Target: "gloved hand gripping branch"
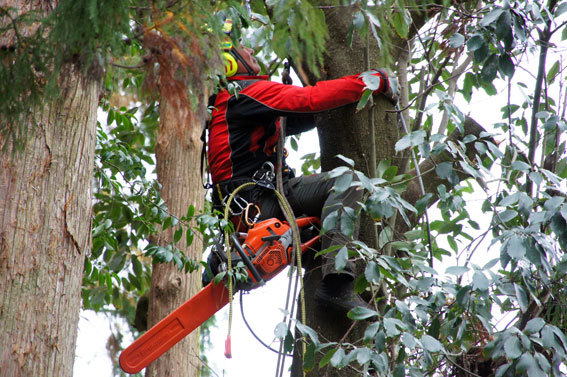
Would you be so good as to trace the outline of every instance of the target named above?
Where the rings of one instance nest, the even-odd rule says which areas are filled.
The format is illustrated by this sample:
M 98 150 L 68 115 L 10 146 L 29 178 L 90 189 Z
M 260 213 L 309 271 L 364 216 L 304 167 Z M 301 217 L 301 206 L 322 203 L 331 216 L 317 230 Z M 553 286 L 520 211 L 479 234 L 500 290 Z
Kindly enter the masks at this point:
M 363 73 L 362 75 L 363 79 L 367 86 L 367 89 L 373 90 L 374 93 L 382 93 L 391 103 L 395 105 L 398 103 L 400 92 L 400 90 L 397 78 L 387 73 L 387 71 L 383 69 L 370 69 L 372 70 Z M 379 82 L 374 78 L 369 80 L 368 76 L 375 76 L 379 77 Z

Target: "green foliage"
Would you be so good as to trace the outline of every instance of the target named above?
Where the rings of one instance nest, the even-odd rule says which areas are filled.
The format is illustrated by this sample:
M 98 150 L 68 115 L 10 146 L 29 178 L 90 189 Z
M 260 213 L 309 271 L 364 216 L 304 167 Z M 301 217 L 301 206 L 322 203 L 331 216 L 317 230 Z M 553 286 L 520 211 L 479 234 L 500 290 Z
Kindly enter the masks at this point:
M 131 37 L 130 18 L 130 6 L 135 3 L 130 1 L 94 0 L 62 0 L 46 20 L 50 27 L 50 39 L 54 45 L 57 58 L 62 59 L 78 56 L 84 63 L 83 69 L 89 69 L 97 53 L 99 60 L 95 64 L 104 65 L 104 61 L 110 52 L 119 56 L 124 53 L 127 46 L 123 41 Z
M 271 16 L 271 25 L 273 25 L 271 48 L 280 58 L 285 58 L 289 57 L 305 63 L 313 72 L 318 72 L 323 60 L 323 54 L 325 46 L 325 41 L 328 36 L 323 12 L 308 1 L 295 1 L 291 2 L 287 1 L 269 0 L 265 4 L 270 10 Z M 304 21 L 309 19 L 309 23 Z
M 92 254 L 85 261 L 85 275 L 83 285 L 83 305 L 85 309 L 110 310 L 125 317 L 132 324 L 136 299 L 149 290 L 152 263 L 175 262 L 180 269 L 191 272 L 198 268 L 200 262 L 189 258 L 175 245 L 190 245 L 196 235 L 206 229 L 192 205 L 184 217 L 178 218 L 169 214 L 166 206 L 159 194 L 160 188 L 151 170 L 155 163 L 147 149 L 154 144 L 153 137 L 157 124 L 156 106 L 149 106 L 143 113 L 137 108 L 113 108 L 108 104 L 104 104 L 108 114 L 106 128 L 99 124 L 96 153 L 98 158 L 95 170 L 95 180 Z M 159 231 L 174 228 L 172 244 L 162 246 L 149 242 Z M 142 121 L 138 121 L 136 117 L 141 115 Z
M 58 76 L 64 62 L 78 64 L 85 73 L 98 80 L 110 50 L 119 55 L 125 46 L 123 40 L 129 36 L 129 2 L 101 1 L 83 1 L 61 0 L 53 12 L 47 15 L 38 11 L 22 12 L 18 9 L 0 8 L 1 15 L 9 21 L 1 25 L 0 34 L 14 37 L 7 40 L 10 44 L 0 49 L 0 60 L 6 63 L 0 66 L 0 117 L 4 120 L 0 129 L 0 134 L 11 137 L 14 142 L 23 143 L 27 130 L 23 128 L 22 116 L 32 118 L 35 107 L 58 95 Z
M 535 2 L 494 2 L 475 12 L 472 19 L 461 18 L 458 12 L 446 12 L 421 32 L 413 64 L 422 66 L 410 78 L 410 100 L 433 94 L 439 102 L 430 104 L 409 103 L 424 118 L 414 117 L 413 131 L 401 136 L 394 147 L 398 153 L 416 152 L 420 159 L 441 158 L 428 173 L 437 176 L 443 183 L 425 193 L 410 207 L 401 202 L 409 178 L 387 160 L 379 162 L 377 178 L 371 179 L 358 174 L 351 159 L 342 156 L 345 166 L 332 171 L 331 176 L 339 177 L 333 190 L 343 192 L 353 185 L 366 192 L 360 210 L 374 218 L 378 233 L 377 249 L 359 241 L 317 253 L 336 252 L 335 267 L 342 268 L 348 259 L 359 261 L 363 272 L 356 280 L 356 291 L 372 297 L 369 307 L 353 309 L 348 316 L 365 327 L 363 343 L 322 343 L 313 329 L 300 326 L 298 332 L 311 338 L 304 361 L 305 371 L 329 366 L 343 370 L 374 371 L 382 375 L 405 376 L 425 376 L 433 373 L 460 376 L 482 365 L 496 376 L 560 376 L 567 361 L 567 322 L 560 312 L 565 302 L 562 284 L 566 270 L 567 200 L 564 193 L 567 159 L 565 152 L 564 85 L 556 85 L 565 75 L 563 62 L 554 59 L 545 67 L 541 92 L 536 91 L 537 82 L 517 73 L 530 68 L 523 59 L 526 54 L 539 53 L 543 28 L 549 23 L 554 34 L 566 29 L 560 16 L 567 8 L 563 2 L 547 8 Z M 470 52 L 473 64 L 458 82 L 457 91 L 468 102 L 474 102 L 481 90 L 487 97 L 499 95 L 505 105 L 493 127 L 483 124 L 490 131 L 456 140 L 446 138 L 451 132 L 466 130 L 466 119 L 448 88 L 452 72 L 445 60 L 458 67 L 458 52 Z M 350 218 L 342 208 L 327 218 L 322 227 L 327 230 Z M 396 233 L 400 218 L 411 223 L 414 216 L 423 218 L 414 228 L 403 234 Z M 432 114 L 445 111 L 448 121 L 445 129 L 436 130 Z M 353 14 L 353 26 L 364 27 L 365 17 L 361 11 Z M 435 201 L 435 219 L 426 222 L 425 210 Z M 414 93 L 420 81 L 432 86 L 430 91 Z M 532 110 L 535 95 L 541 96 L 541 107 Z M 534 159 L 528 156 L 531 141 L 535 142 Z M 446 81 L 427 81 L 436 75 Z M 504 324 L 500 319 L 502 313 L 508 317 Z M 357 174 L 357 181 L 345 172 Z M 537 55 L 529 63 L 538 62 Z

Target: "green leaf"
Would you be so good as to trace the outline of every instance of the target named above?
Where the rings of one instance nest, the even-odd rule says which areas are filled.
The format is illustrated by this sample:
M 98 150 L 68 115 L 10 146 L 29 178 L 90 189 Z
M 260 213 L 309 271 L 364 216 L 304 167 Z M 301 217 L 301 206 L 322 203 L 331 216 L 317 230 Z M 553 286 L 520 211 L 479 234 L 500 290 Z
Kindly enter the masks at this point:
M 352 174 L 346 174 L 339 176 L 335 181 L 333 188 L 334 191 L 339 194 L 342 193 L 347 190 L 350 186 L 352 182 L 353 178 Z
M 373 322 L 375 323 L 371 323 L 366 329 L 364 333 L 364 338 L 365 342 L 370 340 L 374 338 L 377 332 L 380 327 L 380 322 Z
M 524 257 L 526 253 L 526 248 L 524 243 L 521 237 L 511 237 L 506 244 L 506 251 L 509 256 L 514 259 L 520 259 Z
M 473 288 L 480 291 L 487 291 L 489 287 L 489 281 L 484 274 L 480 271 L 476 271 L 473 276 Z
M 108 112 L 107 121 L 107 125 L 111 125 L 114 120 L 114 110 L 110 109 Z
M 417 146 L 423 144 L 427 135 L 424 130 L 418 130 L 408 133 L 410 134 L 405 135 L 395 144 L 395 148 L 396 152 L 398 152 L 408 148 L 412 146 Z
M 142 264 L 136 256 L 133 256 L 132 259 L 132 263 L 134 274 L 138 276 L 142 276 L 143 272 L 143 268 Z
M 525 313 L 527 309 L 529 304 L 528 297 L 524 288 L 519 285 L 515 283 L 514 284 L 515 293 L 521 312 Z
M 379 331 L 381 332 L 378 332 L 375 338 L 375 342 L 374 343 L 376 348 L 378 352 L 383 352 L 386 348 L 386 335 L 383 331 Z
M 373 317 L 378 315 L 379 314 L 375 311 L 367 308 L 361 307 L 357 307 L 350 310 L 347 315 L 350 319 L 355 320 L 362 320 Z
M 484 38 L 482 35 L 476 34 L 472 36 L 471 36 L 468 41 L 467 43 L 467 47 L 469 51 L 473 52 L 477 50 L 483 46 L 484 44 Z
M 363 347 L 356 350 L 356 359 L 359 364 L 362 365 L 366 364 L 370 360 L 372 355 L 372 351 L 368 348 L 367 347 Z
M 295 137 L 291 137 L 289 141 L 290 141 L 290 143 L 292 150 L 297 151 L 298 151 L 298 145 L 297 141 Z
M 325 217 L 325 219 L 322 225 L 323 231 L 328 231 L 335 228 L 338 220 L 338 211 L 334 211 Z
M 338 154 L 337 157 L 338 158 L 342 160 L 348 165 L 351 167 L 354 167 L 355 163 L 354 160 L 351 159 L 344 156 L 340 154 Z
M 194 205 L 191 204 L 188 208 L 186 216 L 188 219 L 192 218 L 195 212 L 195 208 Z
M 546 81 L 550 84 L 554 81 L 556 77 L 559 72 L 559 61 L 556 61 L 549 70 L 546 77 Z M 563 5 L 567 5 L 567 3 L 563 3 Z
M 555 18 L 557 18 L 567 11 L 567 2 L 561 2 L 563 3 L 559 4 L 555 10 L 554 14 Z
M 330 361 L 331 366 L 335 367 L 336 368 L 341 368 L 345 365 L 343 365 L 345 358 L 346 354 L 343 348 L 338 348 L 331 358 Z
M 169 216 L 164 219 L 162 227 L 164 227 L 161 229 L 165 230 L 171 226 L 172 224 L 172 218 L 173 217 Z
M 446 269 L 446 273 L 458 276 L 461 276 L 469 271 L 469 268 L 464 266 L 451 266 Z
M 360 11 L 358 11 L 354 16 L 352 21 L 353 25 L 357 30 L 361 30 L 363 27 L 365 23 L 365 19 L 363 13 Z
M 538 317 L 531 320 L 527 323 L 525 328 L 524 331 L 529 334 L 536 333 L 540 331 L 546 323 L 544 319 Z
M 551 366 L 546 356 L 540 353 L 536 352 L 534 355 L 535 359 L 537 360 L 538 364 L 544 373 L 545 376 L 550 376 Z
M 357 104 L 356 109 L 356 111 L 360 111 L 360 110 L 364 109 L 368 102 L 372 94 L 372 90 L 368 89 L 366 89 L 363 93 L 360 99 Z
M 415 338 L 412 334 L 408 332 L 404 332 L 401 338 L 402 342 L 402 344 L 412 350 L 416 347 L 417 343 L 416 339 Z
M 505 376 L 506 373 L 512 364 L 507 364 L 504 364 L 499 367 L 498 368 L 495 373 L 495 377 L 501 377 Z
M 331 359 L 337 351 L 339 349 L 335 348 L 326 352 L 319 362 L 319 368 L 322 368 L 329 363 Z
M 491 83 L 496 78 L 498 70 L 499 65 L 498 64 L 498 54 L 493 54 L 487 58 L 484 63 L 480 75 L 482 80 L 486 83 Z
M 514 63 L 511 58 L 508 54 L 501 54 L 498 61 L 500 71 L 509 78 L 513 77 L 515 71 L 515 67 Z
M 340 272 L 341 271 L 345 268 L 348 261 L 348 249 L 344 245 L 338 252 L 335 257 L 335 269 Z
M 449 46 L 452 48 L 458 48 L 464 45 L 465 43 L 465 38 L 462 34 L 458 33 L 454 33 L 449 39 Z
M 183 230 L 180 226 L 174 233 L 174 238 L 173 242 L 175 243 L 179 242 L 183 235 Z
M 436 339 L 429 335 L 425 335 L 421 338 L 421 342 L 422 344 L 424 349 L 430 352 L 441 352 L 443 349 L 443 345 Z
M 541 331 L 541 335 L 542 341 L 543 346 L 547 348 L 552 348 L 557 347 L 558 343 L 553 332 L 553 331 L 549 325 L 545 325 Z
M 355 229 L 356 223 L 356 216 L 353 215 L 348 213 L 343 213 L 341 217 L 340 222 L 341 233 L 345 235 L 346 236 L 351 237 L 353 234 Z M 348 209 L 350 208 L 345 208 Z
M 498 19 L 504 11 L 504 9 L 500 8 L 495 8 L 488 13 L 484 16 L 480 23 L 481 26 L 486 27 L 498 20 Z
M 405 38 L 408 36 L 409 30 L 409 26 L 405 19 L 402 9 L 402 11 L 399 11 L 395 12 L 392 19 L 393 25 L 396 31 L 401 38 Z
M 320 343 L 318 339 L 317 333 L 312 329 L 309 326 L 305 325 L 298 321 L 298 322 L 295 323 L 296 328 L 300 331 L 303 336 L 308 335 L 312 342 L 316 344 L 317 345 L 321 344 Z
M 515 161 L 511 164 L 511 168 L 514 170 L 523 171 L 527 171 L 531 170 L 531 169 L 530 165 L 522 161 Z
M 512 220 L 518 216 L 518 213 L 514 210 L 509 209 L 501 212 L 498 215 L 499 219 L 504 223 L 506 223 Z
M 192 229 L 190 228 L 189 227 L 186 231 L 186 246 L 190 246 L 192 243 L 194 238 L 194 234 Z
M 277 339 L 284 339 L 288 332 L 289 331 L 288 328 L 287 324 L 284 322 L 279 322 L 274 330 L 274 334 Z
M 447 179 L 453 172 L 453 164 L 450 162 L 443 162 L 438 164 L 435 168 L 435 170 L 437 174 L 440 178 Z
M 364 273 L 366 280 L 370 283 L 374 284 L 378 284 L 380 281 L 380 272 L 379 268 L 375 262 L 374 261 L 370 261 L 367 265 Z
M 536 365 L 536 361 L 530 352 L 525 352 L 521 357 L 517 364 L 516 365 L 516 372 L 521 373 L 519 374 L 524 375 L 531 376 L 531 375 L 528 371 L 532 369 Z
M 383 325 L 385 330 L 388 337 L 393 337 L 399 335 L 401 332 L 399 328 L 401 328 L 405 330 L 407 327 L 405 323 L 395 318 L 393 318 L 387 317 L 383 319 Z
M 506 340 L 504 344 L 504 348 L 506 355 L 509 359 L 515 359 L 519 358 L 522 354 L 522 349 L 521 344 L 519 340 L 516 336 L 511 336 Z
M 314 343 L 309 343 L 306 349 L 306 351 L 303 357 L 303 367 L 304 371 L 310 371 L 314 368 L 315 364 L 315 352 L 316 348 Z

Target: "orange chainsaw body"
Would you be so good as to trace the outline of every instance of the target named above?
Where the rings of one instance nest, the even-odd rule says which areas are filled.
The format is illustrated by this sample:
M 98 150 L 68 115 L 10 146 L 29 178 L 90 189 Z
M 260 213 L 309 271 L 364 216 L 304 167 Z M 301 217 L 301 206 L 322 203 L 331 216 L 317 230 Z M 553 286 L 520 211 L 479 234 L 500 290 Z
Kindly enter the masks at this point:
M 229 302 L 229 292 L 223 283 L 215 284 L 211 282 L 199 292 L 143 334 L 122 352 L 119 359 L 121 368 L 126 372 L 131 374 L 139 372 L 194 330 Z M 291 263 L 292 246 L 291 227 L 286 223 L 273 218 L 258 223 L 250 228 L 243 243 L 242 248 L 263 280 L 267 281 L 275 276 Z M 300 228 L 319 223 L 319 219 L 312 217 L 298 218 L 297 223 Z M 318 240 L 318 236 L 300 245 L 303 252 L 312 247 Z M 253 277 L 253 282 L 258 283 Z

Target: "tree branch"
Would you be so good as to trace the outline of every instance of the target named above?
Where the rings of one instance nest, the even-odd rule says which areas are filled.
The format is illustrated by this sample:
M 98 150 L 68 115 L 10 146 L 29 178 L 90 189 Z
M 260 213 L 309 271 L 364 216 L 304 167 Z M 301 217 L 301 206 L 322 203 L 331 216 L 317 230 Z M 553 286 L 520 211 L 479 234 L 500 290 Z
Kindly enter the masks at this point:
M 448 153 L 442 153 L 438 155 L 431 156 L 419 164 L 419 170 L 422 174 L 425 193 L 435 192 L 436 188 L 441 184 L 452 186 L 447 180 L 440 177 L 435 173 L 435 167 L 442 162 L 455 162 L 454 157 Z M 474 135 L 479 138 L 481 134 L 485 129 L 473 119 L 467 116 L 463 125 L 464 131 L 464 135 L 457 129 L 448 138 L 449 141 L 456 141 L 461 140 L 468 135 Z M 402 194 L 403 199 L 414 205 L 422 195 L 421 188 L 417 178 L 411 180 L 406 191 Z M 409 216 L 411 224 L 410 226 L 403 221 L 398 221 L 395 228 L 401 233 L 403 233 L 415 225 L 419 220 L 419 216 L 415 215 Z M 473 147 L 466 150 L 466 155 L 470 160 L 474 160 L 476 156 L 476 151 Z M 411 177 L 417 177 L 418 171 L 415 168 L 408 173 Z M 457 173 L 461 181 L 470 177 L 460 172 Z M 431 201 L 428 206 L 433 205 L 435 201 Z

